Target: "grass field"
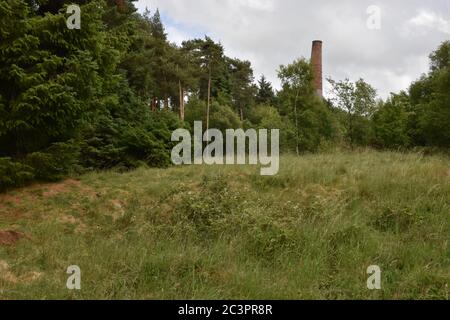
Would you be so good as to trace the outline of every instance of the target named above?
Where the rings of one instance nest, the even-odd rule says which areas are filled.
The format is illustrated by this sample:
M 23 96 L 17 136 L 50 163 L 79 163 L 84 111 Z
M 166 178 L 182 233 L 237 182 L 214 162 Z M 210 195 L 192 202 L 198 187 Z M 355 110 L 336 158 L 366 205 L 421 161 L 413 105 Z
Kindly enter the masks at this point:
M 195 166 L 164 169 L 140 169 L 127 173 L 92 173 L 56 184 L 36 185 L 0 195 L 0 229 L 3 233 L 3 242 L 0 246 L 0 299 L 174 299 L 449 299 L 450 271 L 450 159 L 445 157 L 368 151 L 356 154 L 329 154 L 282 158 L 279 175 L 272 177 L 261 177 L 257 167 L 239 166 Z M 382 272 L 382 290 L 368 291 L 366 268 L 371 265 L 380 265 Z M 71 265 L 78 265 L 82 271 L 81 290 L 66 289 L 67 268 Z M 16 231 L 20 233 L 9 234 L 4 231 Z

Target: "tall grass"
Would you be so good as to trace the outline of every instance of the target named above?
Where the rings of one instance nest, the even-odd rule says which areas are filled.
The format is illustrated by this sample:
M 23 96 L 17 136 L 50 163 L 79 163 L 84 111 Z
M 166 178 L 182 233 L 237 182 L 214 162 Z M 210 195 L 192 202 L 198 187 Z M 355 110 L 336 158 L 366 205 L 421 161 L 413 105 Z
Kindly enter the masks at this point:
M 300 157 L 286 156 L 281 159 L 280 173 L 273 177 L 260 176 L 258 167 L 245 166 L 197 166 L 175 167 L 163 170 L 142 168 L 129 173 L 93 173 L 82 176 L 80 185 L 72 185 L 63 191 L 49 195 L 45 186 L 15 191 L 0 200 L 0 229 L 16 229 L 28 234 L 33 240 L 23 240 L 13 247 L 0 247 L 0 261 L 8 265 L 9 278 L 0 274 L 0 297 L 10 299 L 18 298 L 127 299 L 430 299 L 449 299 L 450 262 L 450 161 L 446 157 L 370 151 L 361 153 L 311 155 Z M 382 291 L 369 291 L 366 285 L 366 268 L 371 265 L 380 265 L 382 272 Z M 79 265 L 82 271 L 82 291 L 71 291 L 66 288 L 66 268 L 71 265 Z M 13 197 L 21 201 L 7 201 Z

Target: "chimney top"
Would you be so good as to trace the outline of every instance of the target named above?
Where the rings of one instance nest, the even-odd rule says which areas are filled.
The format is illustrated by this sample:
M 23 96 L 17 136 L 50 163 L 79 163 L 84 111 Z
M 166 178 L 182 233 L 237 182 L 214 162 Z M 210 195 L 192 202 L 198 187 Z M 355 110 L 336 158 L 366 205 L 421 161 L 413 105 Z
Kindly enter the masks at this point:
M 314 80 L 314 85 L 316 92 L 316 93 L 319 97 L 323 97 L 322 70 L 322 41 L 320 40 L 314 40 L 312 44 L 311 63 L 313 68 Z

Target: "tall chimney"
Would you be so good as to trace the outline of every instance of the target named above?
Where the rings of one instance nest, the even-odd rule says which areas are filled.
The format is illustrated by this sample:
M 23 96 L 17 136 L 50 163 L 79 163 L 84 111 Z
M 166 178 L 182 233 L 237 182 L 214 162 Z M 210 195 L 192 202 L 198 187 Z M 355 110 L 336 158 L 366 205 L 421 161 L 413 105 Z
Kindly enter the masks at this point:
M 316 93 L 319 97 L 323 97 L 322 71 L 322 41 L 320 40 L 315 40 L 312 44 L 311 64 L 312 64 L 314 79 L 314 85 L 316 92 Z

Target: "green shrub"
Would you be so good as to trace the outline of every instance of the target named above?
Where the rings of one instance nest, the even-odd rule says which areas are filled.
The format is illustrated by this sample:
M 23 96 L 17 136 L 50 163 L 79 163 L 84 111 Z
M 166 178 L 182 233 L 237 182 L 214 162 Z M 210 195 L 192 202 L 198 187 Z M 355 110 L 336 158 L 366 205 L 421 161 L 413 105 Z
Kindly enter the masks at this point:
M 83 167 L 90 169 L 108 169 L 113 168 L 132 169 L 144 164 L 153 167 L 165 167 L 170 165 L 170 153 L 173 146 L 171 139 L 171 134 L 173 130 L 183 127 L 183 125 L 174 113 L 165 111 L 152 113 L 141 103 L 136 102 L 136 105 L 127 107 L 127 112 L 106 112 L 93 123 L 85 126 L 81 134 L 81 163 Z
M 35 152 L 28 155 L 25 160 L 26 164 L 33 168 L 35 178 L 39 180 L 52 181 L 56 181 L 63 178 L 68 175 L 70 171 L 78 162 L 79 148 L 72 140 L 66 143 L 56 143 L 52 145 L 47 149 L 41 152 Z
M 0 193 L 10 188 L 14 187 L 18 187 L 23 185 L 31 181 L 34 177 L 33 168 L 27 165 L 14 161 L 10 158 L 0 158 Z
M 210 111 L 209 128 L 219 129 L 224 132 L 227 129 L 237 129 L 242 127 L 242 123 L 238 115 L 231 107 L 221 104 L 215 101 L 211 104 Z M 193 127 L 195 121 L 203 121 L 204 130 L 206 130 L 206 104 L 202 101 L 197 98 L 198 97 L 193 97 L 186 106 L 186 114 L 185 121 L 189 126 Z
M 211 178 L 205 176 L 200 190 L 195 192 L 187 192 L 182 198 L 176 209 L 178 220 L 191 222 L 199 232 L 204 235 L 211 235 L 220 233 L 228 230 L 227 225 L 230 221 L 234 221 L 233 217 L 242 213 L 243 203 L 239 194 L 230 189 L 225 178 L 219 175 Z
M 141 160 L 150 166 L 163 167 L 170 165 L 170 154 L 168 148 L 165 146 L 164 141 L 155 137 L 154 133 L 146 131 L 142 128 L 136 128 L 128 127 L 126 131 L 124 132 L 120 143 L 122 144 L 127 156 L 131 159 L 130 163 L 136 163 L 136 160 Z M 170 132 L 160 132 L 161 135 L 166 135 L 170 136 Z
M 300 254 L 302 250 L 302 238 L 296 235 L 294 228 L 287 226 L 283 223 L 276 221 L 273 217 L 261 215 L 251 223 L 249 223 L 249 227 L 246 233 L 246 248 L 257 257 L 266 261 L 274 262 L 274 260 L 280 252 L 284 254 L 288 253 L 291 254 L 295 253 Z

